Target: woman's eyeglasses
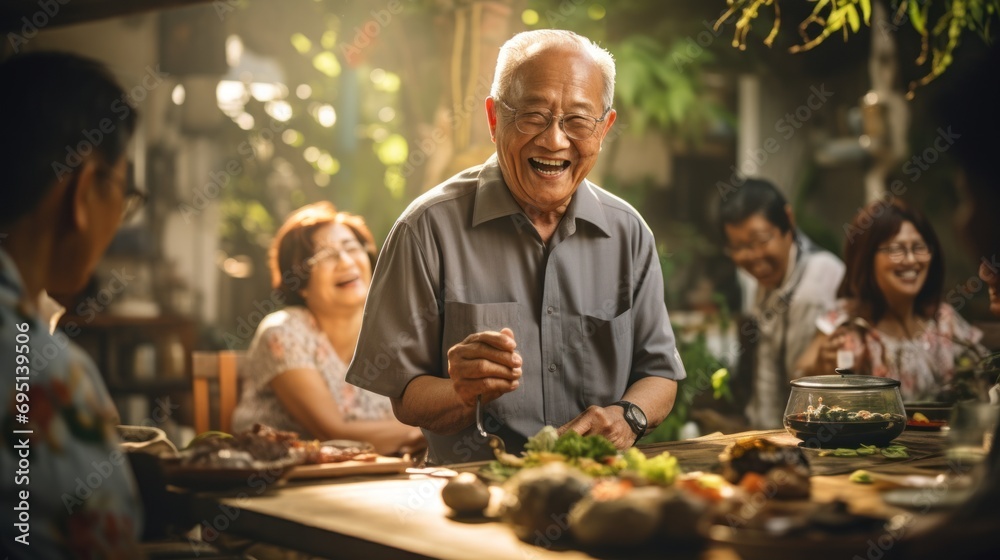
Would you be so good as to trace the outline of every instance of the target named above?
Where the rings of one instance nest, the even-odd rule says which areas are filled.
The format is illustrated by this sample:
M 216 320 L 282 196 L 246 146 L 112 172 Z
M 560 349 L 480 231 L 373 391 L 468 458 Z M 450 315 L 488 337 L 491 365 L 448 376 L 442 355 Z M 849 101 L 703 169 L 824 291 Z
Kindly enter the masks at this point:
M 903 262 L 908 255 L 912 254 L 914 260 L 922 262 L 929 260 L 932 254 L 930 247 L 922 243 L 915 243 L 909 246 L 901 244 L 895 243 L 878 247 L 877 251 L 886 254 L 891 261 L 897 263 Z
M 347 254 L 350 258 L 358 258 L 362 254 L 366 254 L 367 252 L 364 246 L 359 242 L 348 242 L 343 244 L 340 248 L 329 246 L 318 249 L 313 256 L 306 260 L 306 264 L 311 268 L 323 263 L 333 263 L 338 262 L 343 254 Z

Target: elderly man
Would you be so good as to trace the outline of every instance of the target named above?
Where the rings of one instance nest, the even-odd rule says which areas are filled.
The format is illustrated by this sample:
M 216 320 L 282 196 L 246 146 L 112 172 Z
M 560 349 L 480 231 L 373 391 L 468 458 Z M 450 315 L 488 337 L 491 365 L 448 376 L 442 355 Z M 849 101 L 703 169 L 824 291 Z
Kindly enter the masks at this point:
M 605 436 L 624 449 L 665 418 L 674 404 L 677 380 L 685 377 L 663 299 L 663 281 L 652 234 L 635 209 L 586 180 L 617 113 L 611 108 L 615 69 L 611 55 L 588 40 L 568 31 L 541 30 L 517 34 L 502 47 L 486 112 L 497 154 L 482 165 L 466 170 L 415 200 L 398 220 L 384 246 L 372 284 L 355 356 L 346 378 L 351 383 L 391 397 L 399 420 L 422 428 L 429 442 L 429 461 L 439 463 L 484 459 L 492 455 L 474 426 L 477 397 L 487 411 L 486 430 L 502 436 L 509 452 L 518 453 L 526 439 L 546 425 Z
M 0 360 L 8 377 L 0 385 L 0 411 L 6 444 L 0 452 L 0 502 L 4 503 L 0 526 L 4 555 L 18 559 L 91 558 L 139 558 L 137 539 L 143 521 L 130 467 L 116 441 L 117 412 L 93 363 L 63 335 L 52 337 L 37 306 L 43 290 L 66 295 L 82 289 L 137 194 L 129 185 L 126 147 L 135 128 L 136 112 L 123 102 L 124 92 L 107 71 L 96 62 L 66 54 L 36 53 L 10 59 L 0 64 L 0 119 L 8 131 L 0 141 L 0 163 L 5 173 L 5 186 L 0 192 L 0 308 Z
M 720 198 L 719 215 L 726 246 L 725 251 L 737 267 L 743 295 L 743 311 L 748 320 L 739 328 L 743 344 L 738 374 L 741 387 L 749 386 L 750 393 L 745 412 L 751 426 L 760 429 L 782 429 L 782 417 L 789 393 L 788 382 L 797 377 L 796 362 L 812 341 L 817 317 L 835 306 L 837 288 L 845 272 L 845 266 L 838 257 L 815 246 L 795 225 L 792 209 L 778 189 L 766 180 L 749 178 L 734 191 Z

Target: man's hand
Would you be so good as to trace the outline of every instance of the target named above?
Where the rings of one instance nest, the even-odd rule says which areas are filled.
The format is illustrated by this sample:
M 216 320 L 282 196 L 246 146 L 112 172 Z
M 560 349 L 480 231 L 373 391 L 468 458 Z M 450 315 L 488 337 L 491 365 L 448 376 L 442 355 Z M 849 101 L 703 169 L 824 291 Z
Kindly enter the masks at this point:
M 520 355 L 515 352 L 516 344 L 513 331 L 504 327 L 500 332 L 488 331 L 472 334 L 461 342 L 451 347 L 448 352 L 448 373 L 453 383 L 454 390 L 465 405 L 471 406 L 475 404 L 477 396 L 482 395 L 484 402 L 488 402 L 516 389 L 519 385 L 522 361 Z
M 623 450 L 632 446 L 636 440 L 636 436 L 624 417 L 624 409 L 616 404 L 608 407 L 591 406 L 571 421 L 558 429 L 560 435 L 571 429 L 582 435 L 599 434 L 610 440 L 618 449 Z

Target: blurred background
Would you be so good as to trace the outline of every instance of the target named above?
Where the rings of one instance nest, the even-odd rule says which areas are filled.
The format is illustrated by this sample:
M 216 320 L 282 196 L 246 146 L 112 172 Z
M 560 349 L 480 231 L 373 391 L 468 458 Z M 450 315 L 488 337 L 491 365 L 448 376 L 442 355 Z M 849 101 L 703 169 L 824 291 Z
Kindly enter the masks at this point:
M 725 0 L 374 0 L 369 2 L 334 0 L 6 0 L 0 10 L 4 57 L 25 51 L 61 49 L 91 56 L 111 66 L 142 115 L 132 157 L 133 181 L 151 195 L 142 215 L 122 229 L 86 293 L 70 306 L 66 319 L 82 327 L 78 340 L 95 355 L 128 421 L 156 420 L 157 411 L 184 416 L 193 349 L 246 349 L 260 318 L 281 305 L 270 290 L 266 247 L 289 211 L 321 199 L 366 218 L 380 244 L 399 214 L 413 198 L 459 170 L 482 162 L 493 150 L 483 112 L 499 46 L 518 30 L 550 27 L 570 29 L 590 37 L 615 54 L 618 72 L 615 107 L 620 114 L 591 179 L 636 205 L 660 243 L 668 306 L 679 330 L 686 332 L 685 360 L 700 392 L 712 371 L 727 363 L 728 312 L 739 304 L 733 266 L 723 254 L 714 212 L 720 196 L 740 185 L 740 173 L 773 180 L 793 204 L 800 227 L 819 244 L 839 254 L 846 225 L 860 206 L 874 198 L 900 194 L 930 216 L 946 250 L 946 300 L 972 321 L 986 320 L 986 291 L 975 275 L 978 259 L 968 252 L 954 225 L 961 198 L 947 150 L 954 136 L 930 124 L 927 105 L 948 86 L 950 77 L 975 64 L 986 50 L 985 25 L 996 17 L 994 0 L 973 1 L 959 40 L 948 38 L 951 2 L 828 1 L 838 12 L 817 12 L 817 2 L 781 1 L 779 20 L 769 2 L 735 2 L 751 10 L 730 12 Z M 928 83 L 911 87 L 946 59 L 952 66 Z M 825 41 L 801 52 L 791 51 L 832 30 Z

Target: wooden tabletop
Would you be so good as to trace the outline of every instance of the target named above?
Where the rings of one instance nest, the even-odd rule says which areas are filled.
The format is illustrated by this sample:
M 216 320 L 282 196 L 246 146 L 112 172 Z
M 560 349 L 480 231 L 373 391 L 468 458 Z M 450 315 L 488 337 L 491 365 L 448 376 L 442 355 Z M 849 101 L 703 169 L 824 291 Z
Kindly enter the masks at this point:
M 528 543 L 518 540 L 507 526 L 494 520 L 463 521 L 454 519 L 440 498 L 440 490 L 447 480 L 427 474 L 408 474 L 294 482 L 276 489 L 264 489 L 262 485 L 249 485 L 235 495 L 199 494 L 193 499 L 193 514 L 204 526 L 324 557 L 377 558 L 437 558 L 584 559 L 593 557 L 576 550 L 556 550 L 551 541 L 566 529 L 557 523 Z M 868 457 L 820 457 L 817 450 L 806 450 L 814 475 L 812 481 L 813 500 L 824 502 L 838 498 L 846 500 L 855 512 L 888 515 L 902 511 L 884 503 L 875 487 L 849 483 L 847 475 L 857 469 L 890 474 L 939 474 L 948 470 L 943 454 L 944 438 L 940 433 L 906 432 L 894 442 L 907 446 L 910 458 L 892 461 L 880 455 Z M 643 451 L 652 456 L 666 450 L 677 457 L 684 471 L 712 470 L 718 465 L 718 452 L 741 436 L 761 435 L 786 443 L 799 443 L 783 430 L 711 436 L 643 447 Z M 694 556 L 703 560 L 727 560 L 737 558 L 729 549 L 712 547 Z M 658 550 L 649 557 L 663 557 L 664 551 Z

